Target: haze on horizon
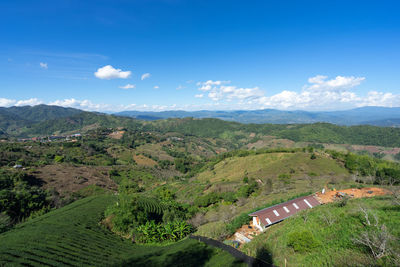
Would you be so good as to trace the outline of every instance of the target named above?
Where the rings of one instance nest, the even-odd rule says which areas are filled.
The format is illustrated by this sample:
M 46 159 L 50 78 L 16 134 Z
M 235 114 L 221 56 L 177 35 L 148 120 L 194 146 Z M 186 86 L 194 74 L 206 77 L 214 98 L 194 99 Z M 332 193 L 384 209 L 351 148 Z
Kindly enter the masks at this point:
M 343 110 L 366 106 L 400 107 L 399 69 L 400 65 L 400 22 L 398 1 L 336 1 L 328 5 L 321 1 L 256 1 L 250 4 L 245 1 L 189 1 L 179 0 L 117 1 L 86 1 L 68 0 L 10 1 L 0 2 L 1 17 L 0 68 L 1 107 L 45 104 L 76 108 L 93 111 L 114 111 L 134 110 L 151 111 L 174 110 L 244 110 L 265 109 L 323 111 L 332 110 Z

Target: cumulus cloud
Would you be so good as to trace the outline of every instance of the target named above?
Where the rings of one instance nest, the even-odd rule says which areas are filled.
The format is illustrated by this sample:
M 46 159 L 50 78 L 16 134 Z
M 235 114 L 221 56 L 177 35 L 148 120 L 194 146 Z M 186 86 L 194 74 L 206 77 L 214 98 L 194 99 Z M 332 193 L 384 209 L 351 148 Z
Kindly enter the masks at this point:
M 219 85 L 230 83 L 230 81 L 215 81 L 209 80 L 205 82 L 199 82 L 198 81 L 197 86 L 201 86 L 198 89 L 202 91 L 208 91 L 213 90 L 211 89 L 217 86 L 221 86 Z
M 215 81 L 209 80 L 205 82 L 201 82 L 197 83 L 199 91 L 208 92 L 208 97 L 214 101 L 218 101 L 224 99 L 231 101 L 235 99 L 242 100 L 248 100 L 254 98 L 262 97 L 264 94 L 258 87 L 250 88 L 242 88 L 235 86 L 229 85 L 231 81 Z
M 365 80 L 365 78 L 363 77 L 357 77 L 351 76 L 347 77 L 341 76 L 337 76 L 335 79 L 327 80 L 328 76 L 318 75 L 317 76 L 309 78 L 308 81 L 311 85 L 307 85 L 305 89 L 309 90 L 320 91 L 327 91 L 325 90 L 334 91 L 341 91 L 350 89 L 356 86 L 360 85 L 361 82 Z
M 156 89 L 159 89 L 159 86 L 157 85 L 152 88 Z
M 127 84 L 123 86 L 118 87 L 125 90 L 132 89 L 136 88 L 136 85 L 128 84 Z
M 5 98 L 0 98 L 0 107 L 7 107 L 11 106 L 16 103 L 16 100 L 9 99 Z
M 39 64 L 41 68 L 46 69 L 48 69 L 48 64 L 46 63 L 40 62 Z
M 204 95 L 202 94 L 197 94 L 196 93 L 195 98 L 203 98 Z
M 187 88 L 184 86 L 180 85 L 175 89 L 177 90 L 181 90 Z
M 33 106 L 38 105 L 43 103 L 43 102 L 36 98 L 32 98 L 24 100 L 16 100 L 4 98 L 0 98 L 0 107 L 20 106 Z
M 148 78 L 150 78 L 151 74 L 149 73 L 145 73 L 141 75 L 141 79 L 142 81 Z
M 20 100 L 15 103 L 15 106 L 28 106 L 26 105 L 33 106 L 38 105 L 43 103 L 43 102 L 36 98 L 33 98 L 25 100 Z
M 366 96 L 360 96 L 350 90 L 362 83 L 365 79 L 364 77 L 344 76 L 338 76 L 333 79 L 328 79 L 328 76 L 318 75 L 308 79 L 308 84 L 304 86 L 302 91 L 298 92 L 286 90 L 274 95 L 268 97 L 264 96 L 259 98 L 258 101 L 263 107 L 282 109 L 298 109 L 317 110 L 338 109 L 342 109 L 363 106 L 394 106 L 396 101 L 396 96 L 392 94 L 388 93 L 369 92 Z M 397 97 L 397 105 L 400 105 L 400 103 Z
M 79 109 L 95 111 L 101 111 L 108 110 L 111 106 L 107 104 L 96 104 L 89 100 L 78 100 L 74 98 L 70 98 L 70 99 L 57 100 L 49 103 L 49 105 L 54 105 L 66 107 L 70 107 Z
M 364 81 L 366 77 L 344 76 L 338 76 L 330 79 L 326 76 L 322 75 L 318 75 L 308 79 L 308 83 L 302 87 L 300 91 L 285 90 L 271 96 L 267 96 L 264 91 L 258 87 L 246 88 L 239 87 L 232 85 L 230 81 L 225 81 L 219 80 L 215 81 L 211 80 L 196 83 L 200 92 L 206 92 L 208 97 L 216 103 L 221 101 L 225 101 L 233 106 L 252 109 L 263 108 L 290 109 L 321 110 L 345 109 L 363 106 L 384 106 L 391 107 L 400 106 L 400 94 L 385 93 L 376 91 L 371 91 L 364 95 L 360 95 L 352 90 Z
M 125 79 L 130 77 L 131 75 L 131 71 L 122 71 L 121 69 L 117 69 L 110 65 L 106 65 L 106 66 L 99 68 L 94 74 L 97 78 L 102 79 L 106 79 L 106 80 L 119 78 L 121 79 Z

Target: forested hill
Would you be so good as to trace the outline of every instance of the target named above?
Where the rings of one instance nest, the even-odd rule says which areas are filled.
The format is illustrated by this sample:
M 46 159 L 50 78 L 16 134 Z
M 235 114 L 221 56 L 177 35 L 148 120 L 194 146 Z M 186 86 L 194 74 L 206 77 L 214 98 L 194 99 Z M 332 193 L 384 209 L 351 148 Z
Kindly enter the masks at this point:
M 10 113 L 15 115 L 24 120 L 34 122 L 38 122 L 55 119 L 66 117 L 78 114 L 83 112 L 82 110 L 71 108 L 67 108 L 58 106 L 43 105 L 29 106 L 24 106 L 18 107 L 14 106 L 9 108 L 2 108 Z
M 155 132 L 162 134 L 172 132 L 206 138 L 220 138 L 232 142 L 240 140 L 254 141 L 261 136 L 274 136 L 278 138 L 290 139 L 297 142 L 302 141 L 310 142 L 355 144 L 364 145 L 373 145 L 389 147 L 400 147 L 400 128 L 368 126 L 342 126 L 326 123 L 302 124 L 244 124 L 216 119 L 197 119 L 193 118 L 171 119 L 152 121 L 142 121 L 131 118 L 84 111 L 53 106 L 39 105 L 41 106 L 0 109 L 0 131 L 3 137 L 27 137 L 69 133 L 74 131 L 85 132 L 92 129 L 101 128 L 124 128 L 128 130 Z
M 400 147 L 400 128 L 368 126 L 369 125 L 355 126 L 340 126 L 327 123 L 303 124 L 242 124 L 235 122 L 229 122 L 216 119 L 200 119 L 186 118 L 184 119 L 172 119 L 149 122 L 145 128 L 166 133 L 167 132 L 178 132 L 187 135 L 191 135 L 212 138 L 237 139 L 246 138 L 252 133 L 272 136 L 289 139 L 295 141 L 330 143 L 341 143 L 367 145 L 373 145 L 393 147 Z

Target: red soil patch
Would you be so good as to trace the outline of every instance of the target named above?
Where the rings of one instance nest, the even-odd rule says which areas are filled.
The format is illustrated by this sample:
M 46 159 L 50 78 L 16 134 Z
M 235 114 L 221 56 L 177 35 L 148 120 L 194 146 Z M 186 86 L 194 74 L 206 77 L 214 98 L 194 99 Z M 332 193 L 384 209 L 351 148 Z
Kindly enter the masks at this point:
M 315 194 L 318 200 L 322 203 L 328 203 L 333 202 L 340 199 L 343 194 L 347 195 L 351 198 L 356 198 L 369 197 L 390 194 L 388 190 L 380 188 L 374 187 L 370 187 L 366 188 L 364 188 L 358 189 L 356 188 L 339 190 L 326 191 L 323 195 L 320 191 Z

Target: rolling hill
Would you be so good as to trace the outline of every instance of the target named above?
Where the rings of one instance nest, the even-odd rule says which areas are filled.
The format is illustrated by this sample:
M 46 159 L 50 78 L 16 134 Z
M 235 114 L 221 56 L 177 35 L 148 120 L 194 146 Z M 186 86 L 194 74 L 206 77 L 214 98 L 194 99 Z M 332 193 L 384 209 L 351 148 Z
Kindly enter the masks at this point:
M 131 118 L 92 112 L 86 112 L 74 109 L 67 109 L 59 107 L 42 105 L 33 107 L 14 107 L 0 110 L 0 115 L 2 119 L 0 123 L 0 131 L 3 137 L 28 137 L 46 135 L 69 133 L 78 131 L 84 133 L 91 129 L 104 128 L 124 128 L 134 131 L 156 132 L 161 134 L 165 134 L 173 132 L 189 136 L 190 135 L 205 138 L 220 138 L 233 144 L 250 142 L 263 136 L 272 136 L 279 138 L 287 139 L 297 142 L 312 142 L 369 145 L 375 145 L 389 147 L 400 147 L 400 129 L 392 127 L 379 127 L 366 125 L 356 126 L 342 126 L 326 123 L 300 124 L 247 124 L 211 118 L 198 119 L 194 118 L 170 119 L 151 121 L 142 121 Z

